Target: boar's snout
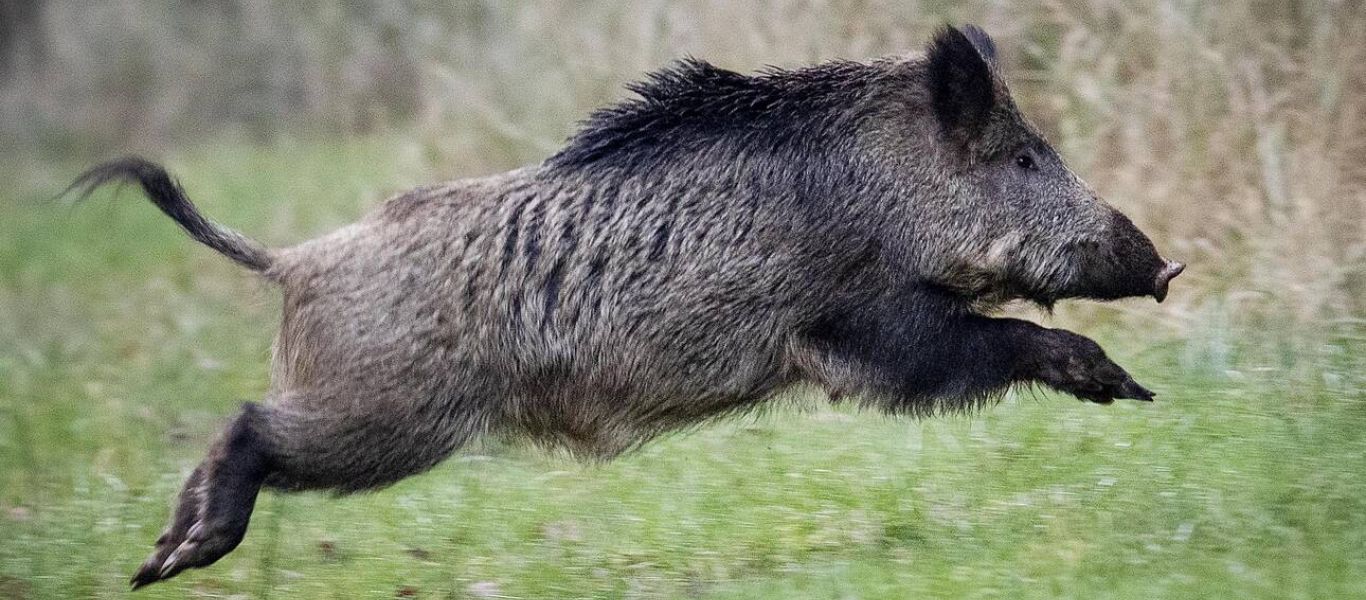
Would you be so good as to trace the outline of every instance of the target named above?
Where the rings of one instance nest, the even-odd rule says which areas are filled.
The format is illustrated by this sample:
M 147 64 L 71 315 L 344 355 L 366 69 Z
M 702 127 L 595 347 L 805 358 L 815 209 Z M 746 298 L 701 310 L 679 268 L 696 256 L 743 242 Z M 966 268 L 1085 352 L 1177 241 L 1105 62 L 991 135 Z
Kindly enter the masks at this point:
M 1159 303 L 1163 301 L 1167 295 L 1169 285 L 1170 281 L 1183 272 L 1185 268 L 1184 264 L 1176 261 L 1166 260 L 1164 266 L 1158 273 L 1154 281 L 1153 296 Z
M 1139 230 L 1128 218 L 1118 211 L 1112 211 L 1108 226 L 1099 243 L 1077 244 L 1079 275 L 1069 296 L 1108 300 L 1130 297 L 1150 296 L 1161 302 L 1167 297 L 1170 282 L 1184 270 L 1185 264 L 1162 257 L 1150 239 Z

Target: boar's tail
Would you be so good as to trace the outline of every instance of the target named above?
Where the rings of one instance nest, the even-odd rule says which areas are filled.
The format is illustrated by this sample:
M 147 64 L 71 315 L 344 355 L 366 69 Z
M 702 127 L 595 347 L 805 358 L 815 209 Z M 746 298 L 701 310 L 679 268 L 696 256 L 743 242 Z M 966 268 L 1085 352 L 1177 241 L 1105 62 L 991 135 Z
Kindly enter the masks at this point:
M 114 182 L 134 182 L 140 185 L 151 201 L 164 213 L 179 224 L 191 237 L 253 271 L 264 272 L 271 266 L 272 260 L 270 253 L 264 246 L 230 229 L 220 226 L 204 217 L 189 200 L 183 190 L 163 167 L 138 157 L 127 157 L 96 166 L 82 174 L 62 195 L 80 188 L 82 199 L 102 185 Z

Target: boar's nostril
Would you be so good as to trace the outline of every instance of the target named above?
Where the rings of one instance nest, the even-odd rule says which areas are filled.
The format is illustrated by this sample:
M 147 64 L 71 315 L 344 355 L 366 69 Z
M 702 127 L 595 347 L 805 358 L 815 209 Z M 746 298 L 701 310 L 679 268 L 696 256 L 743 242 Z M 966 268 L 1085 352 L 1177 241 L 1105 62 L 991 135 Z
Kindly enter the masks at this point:
M 1170 281 L 1183 272 L 1185 267 L 1183 263 L 1168 260 L 1155 277 L 1153 296 L 1159 303 L 1163 301 L 1167 294 Z
M 1161 282 L 1165 285 L 1184 271 L 1185 267 L 1183 263 L 1175 261 L 1168 261 L 1158 277 Z

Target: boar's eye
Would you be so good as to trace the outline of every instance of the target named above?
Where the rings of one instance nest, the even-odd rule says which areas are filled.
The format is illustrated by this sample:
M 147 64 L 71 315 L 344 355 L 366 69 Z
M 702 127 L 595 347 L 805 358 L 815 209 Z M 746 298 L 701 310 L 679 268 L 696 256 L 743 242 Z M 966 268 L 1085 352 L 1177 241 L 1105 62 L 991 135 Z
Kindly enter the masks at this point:
M 1037 166 L 1032 156 L 1025 154 L 1020 154 L 1015 159 L 1015 164 L 1019 167 L 1026 170 L 1037 170 Z

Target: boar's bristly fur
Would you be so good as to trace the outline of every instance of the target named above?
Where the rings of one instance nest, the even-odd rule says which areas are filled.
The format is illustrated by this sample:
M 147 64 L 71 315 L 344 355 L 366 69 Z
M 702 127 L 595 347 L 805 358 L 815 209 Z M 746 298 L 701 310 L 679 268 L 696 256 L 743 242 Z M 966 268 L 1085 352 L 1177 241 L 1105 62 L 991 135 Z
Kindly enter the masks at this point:
M 82 183 L 133 180 L 196 239 L 265 275 L 284 289 L 283 315 L 266 402 L 247 404 L 186 483 L 170 525 L 132 581 L 138 587 L 217 560 L 241 542 L 259 489 L 353 491 L 376 488 L 430 468 L 476 436 L 501 432 L 564 447 L 586 457 L 609 458 L 658 434 L 757 406 L 796 386 L 809 385 L 895 413 L 931 414 L 983 403 L 1014 384 L 1042 384 L 1096 402 L 1153 397 L 1091 341 L 1069 332 L 989 315 L 994 306 L 1021 299 L 1047 305 L 1065 298 L 1163 297 L 1180 264 L 1160 259 L 1151 241 L 1075 176 L 1017 109 L 999 70 L 994 42 L 980 29 L 942 29 L 923 55 L 744 74 L 688 59 L 631 87 L 637 97 L 594 113 L 564 149 L 539 165 L 480 179 L 456 181 L 403 193 L 355 224 L 293 247 L 269 250 L 203 218 L 160 166 L 132 159 L 97 167 Z

